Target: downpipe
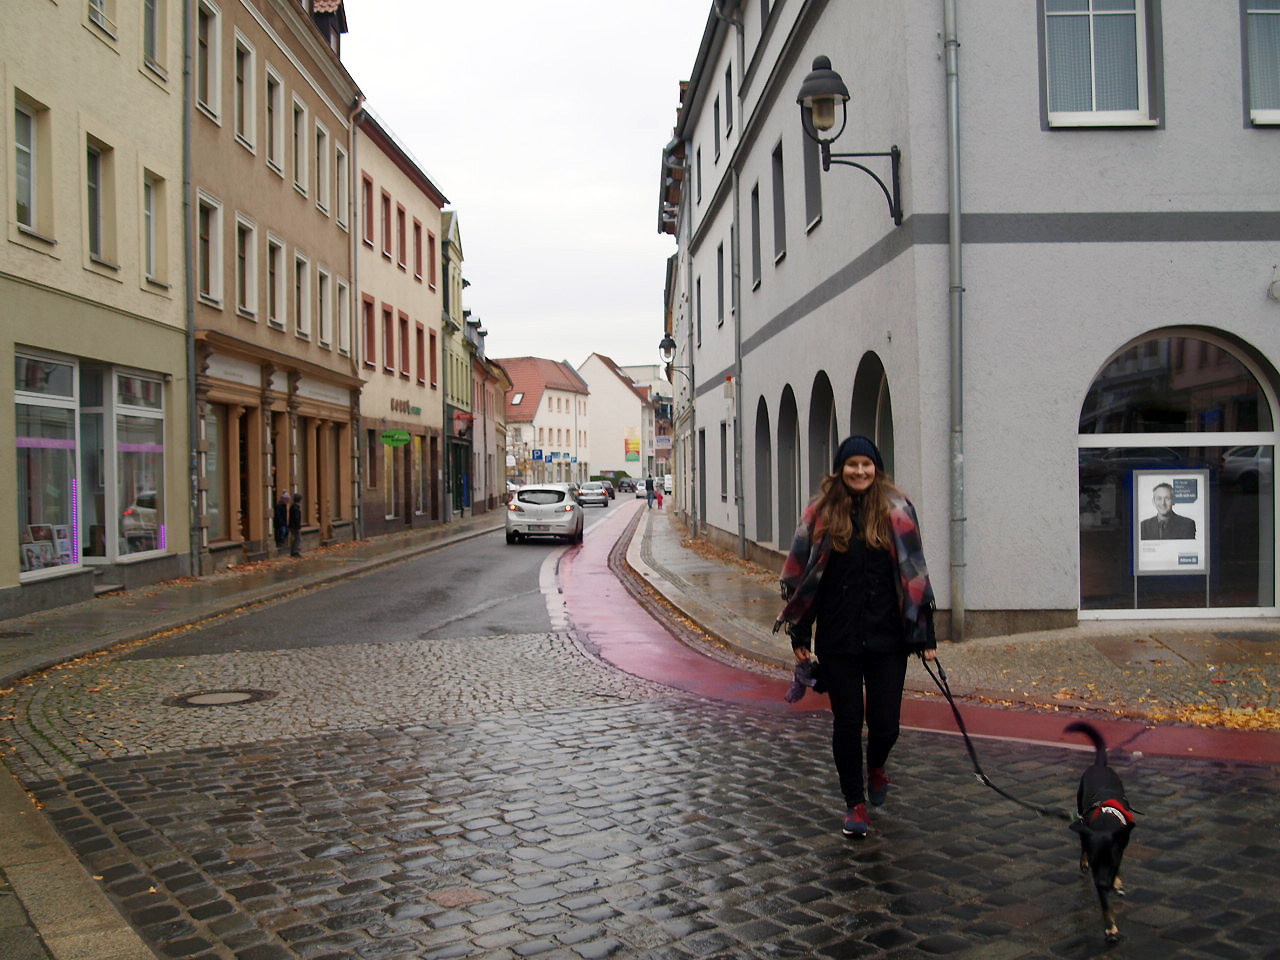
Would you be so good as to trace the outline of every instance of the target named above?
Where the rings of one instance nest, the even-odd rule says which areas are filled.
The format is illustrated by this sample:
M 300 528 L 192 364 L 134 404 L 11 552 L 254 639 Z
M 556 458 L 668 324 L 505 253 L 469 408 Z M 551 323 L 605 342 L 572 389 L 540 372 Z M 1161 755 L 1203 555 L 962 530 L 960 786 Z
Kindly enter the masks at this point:
M 949 331 L 950 339 L 950 548 L 951 640 L 962 641 L 966 636 L 965 569 L 966 565 L 965 542 L 963 372 L 963 294 L 959 133 L 957 0 L 943 0 L 948 170 Z

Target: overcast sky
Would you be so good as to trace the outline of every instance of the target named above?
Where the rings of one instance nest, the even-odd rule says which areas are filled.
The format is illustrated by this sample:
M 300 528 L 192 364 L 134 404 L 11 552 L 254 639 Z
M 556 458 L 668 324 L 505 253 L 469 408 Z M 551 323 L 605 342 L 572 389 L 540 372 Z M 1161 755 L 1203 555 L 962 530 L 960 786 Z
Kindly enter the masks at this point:
M 367 0 L 346 5 L 349 33 L 343 38 L 342 59 L 374 110 L 416 157 L 459 214 L 467 287 L 463 303 L 488 331 L 487 354 L 492 358 L 532 355 L 579 364 L 593 351 L 624 364 L 658 363 L 666 259 L 675 251 L 674 237 L 657 233 L 659 160 L 675 124 L 680 81 L 689 78 L 710 8 L 710 0 L 650 0 L 624 4 L 595 0 L 503 0 L 442 2 Z

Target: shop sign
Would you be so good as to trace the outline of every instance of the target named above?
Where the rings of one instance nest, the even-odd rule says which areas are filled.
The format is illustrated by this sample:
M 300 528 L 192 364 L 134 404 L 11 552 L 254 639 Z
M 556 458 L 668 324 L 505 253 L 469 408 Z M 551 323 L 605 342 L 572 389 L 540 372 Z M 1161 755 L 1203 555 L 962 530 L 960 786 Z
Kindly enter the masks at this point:
M 416 416 L 421 415 L 422 411 L 421 407 L 412 405 L 410 401 L 401 399 L 390 399 L 390 406 L 391 412 Z
M 392 447 L 397 447 L 407 445 L 411 438 L 409 433 L 404 430 L 388 430 L 381 433 L 380 440 L 383 444 Z

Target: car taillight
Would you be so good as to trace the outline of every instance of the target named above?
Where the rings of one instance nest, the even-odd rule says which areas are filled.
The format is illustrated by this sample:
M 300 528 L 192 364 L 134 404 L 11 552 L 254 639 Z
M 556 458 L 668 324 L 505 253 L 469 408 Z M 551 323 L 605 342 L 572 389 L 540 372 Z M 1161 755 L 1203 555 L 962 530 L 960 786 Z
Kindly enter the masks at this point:
M 524 512 L 523 508 L 517 502 L 513 501 L 508 505 L 508 509 L 513 512 Z
M 573 503 L 568 503 L 562 508 L 563 512 L 572 512 L 573 508 Z

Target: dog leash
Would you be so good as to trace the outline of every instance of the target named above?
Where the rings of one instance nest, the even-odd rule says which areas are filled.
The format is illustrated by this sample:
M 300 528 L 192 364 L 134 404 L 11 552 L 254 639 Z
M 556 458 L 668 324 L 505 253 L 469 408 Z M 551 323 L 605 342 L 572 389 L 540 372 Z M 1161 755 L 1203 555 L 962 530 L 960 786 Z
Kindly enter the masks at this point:
M 1075 814 L 1060 810 L 1054 810 L 1047 807 L 1034 805 L 1013 796 L 993 783 L 982 770 L 973 744 L 949 687 L 945 670 L 940 661 L 934 659 L 938 671 L 936 676 L 928 660 L 921 656 L 921 662 L 944 696 L 951 708 L 957 725 L 962 735 L 978 781 L 990 788 L 1003 797 L 1042 816 L 1059 818 L 1071 823 L 1078 818 Z

